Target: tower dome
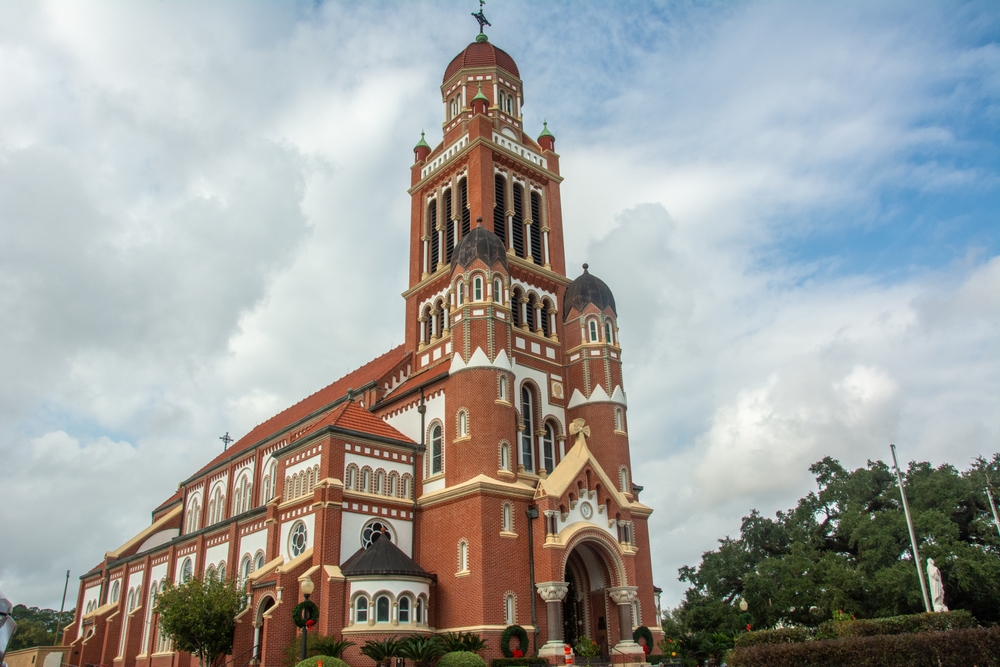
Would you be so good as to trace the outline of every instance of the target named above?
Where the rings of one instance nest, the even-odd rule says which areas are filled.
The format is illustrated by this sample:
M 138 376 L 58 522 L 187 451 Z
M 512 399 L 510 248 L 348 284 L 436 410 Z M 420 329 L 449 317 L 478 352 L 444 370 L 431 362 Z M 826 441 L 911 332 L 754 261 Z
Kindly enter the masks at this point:
M 571 310 L 575 309 L 582 312 L 587 305 L 592 303 L 602 311 L 609 306 L 617 316 L 617 312 L 614 297 L 609 287 L 600 279 L 588 272 L 588 264 L 583 265 L 584 272 L 569 285 L 566 290 L 564 300 L 565 305 L 563 311 L 565 320 Z
M 475 259 L 479 259 L 489 266 L 493 266 L 497 261 L 501 262 L 505 270 L 509 270 L 506 250 L 502 242 L 496 234 L 485 229 L 481 226 L 477 226 L 464 236 L 455 247 L 452 255 L 451 264 L 452 269 L 459 267 L 465 268 L 471 265 Z
M 474 68 L 497 67 L 505 70 L 515 77 L 520 78 L 518 67 L 512 57 L 503 50 L 496 47 L 486 40 L 477 38 L 477 41 L 470 44 L 452 60 L 448 66 L 444 75 L 443 82 L 447 82 L 450 78 L 463 68 Z M 485 35 L 480 35 L 480 38 L 485 38 Z

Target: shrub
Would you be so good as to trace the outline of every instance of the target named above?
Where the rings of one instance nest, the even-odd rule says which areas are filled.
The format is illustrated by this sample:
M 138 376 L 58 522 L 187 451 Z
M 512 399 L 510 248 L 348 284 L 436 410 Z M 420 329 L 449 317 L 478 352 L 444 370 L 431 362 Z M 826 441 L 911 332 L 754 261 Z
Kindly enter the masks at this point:
M 476 653 L 467 651 L 454 651 L 445 654 L 438 660 L 437 667 L 486 667 L 485 661 Z
M 320 662 L 322 662 L 322 667 L 348 667 L 347 663 L 337 657 L 322 655 L 317 655 L 306 659 L 297 663 L 296 667 L 318 667 Z
M 1000 625 L 989 629 L 978 628 L 941 631 L 911 632 L 903 634 L 871 636 L 855 636 L 838 639 L 809 641 L 796 643 L 778 643 L 736 648 L 727 655 L 728 662 L 735 667 L 971 667 L 1000 667 Z
M 790 627 L 777 629 L 748 632 L 735 636 L 735 647 L 749 647 L 761 645 L 803 642 L 812 639 L 815 633 L 814 629 L 801 627 Z
M 816 636 L 820 639 L 830 639 L 848 637 L 861 637 L 933 631 L 976 628 L 977 624 L 970 612 L 963 610 L 946 612 L 914 614 L 876 619 L 829 621 L 820 625 Z
M 491 660 L 491 667 L 513 667 L 537 665 L 550 665 L 549 660 L 545 658 L 533 657 L 524 657 L 520 658 L 499 658 Z

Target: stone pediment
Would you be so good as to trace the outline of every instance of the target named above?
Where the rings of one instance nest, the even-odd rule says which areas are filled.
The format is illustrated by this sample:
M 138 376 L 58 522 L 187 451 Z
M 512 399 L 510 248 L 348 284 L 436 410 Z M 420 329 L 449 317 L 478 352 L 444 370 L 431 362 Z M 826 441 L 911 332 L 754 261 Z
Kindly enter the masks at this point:
M 578 419 L 570 424 L 570 435 L 577 435 L 575 444 L 547 478 L 539 480 L 534 499 L 551 498 L 569 501 L 568 496 L 570 491 L 576 490 L 576 482 L 581 472 L 588 467 L 595 473 L 608 495 L 612 497 L 617 505 L 623 508 L 631 508 L 633 504 L 616 486 L 589 449 L 586 440 L 589 430 L 582 419 Z

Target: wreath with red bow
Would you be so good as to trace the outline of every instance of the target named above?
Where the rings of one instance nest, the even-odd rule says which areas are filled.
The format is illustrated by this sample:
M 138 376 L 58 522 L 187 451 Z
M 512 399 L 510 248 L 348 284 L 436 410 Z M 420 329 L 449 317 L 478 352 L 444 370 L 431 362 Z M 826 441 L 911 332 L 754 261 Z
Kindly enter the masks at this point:
M 296 626 L 300 628 L 312 628 L 318 618 L 319 610 L 316 604 L 309 600 L 305 600 L 297 605 L 293 610 L 293 621 Z

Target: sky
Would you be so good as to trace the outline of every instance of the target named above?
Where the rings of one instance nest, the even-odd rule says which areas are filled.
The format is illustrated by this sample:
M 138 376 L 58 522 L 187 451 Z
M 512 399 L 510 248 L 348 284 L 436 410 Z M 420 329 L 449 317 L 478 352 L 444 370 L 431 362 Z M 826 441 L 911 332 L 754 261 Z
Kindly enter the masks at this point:
M 696 563 L 754 509 L 773 515 L 816 487 L 807 467 L 828 454 L 851 468 L 888 456 L 894 442 L 902 458 L 963 467 L 1000 449 L 1000 10 L 995 2 L 532 2 L 489 0 L 490 40 L 516 58 L 525 86 L 524 127 L 536 135 L 546 120 L 561 154 L 563 217 L 571 278 L 583 261 L 614 290 L 619 311 L 634 478 L 654 512 L 650 520 L 654 577 L 670 607 L 684 595 L 677 568 Z M 72 606 L 78 577 L 148 524 L 151 510 L 220 450 L 223 432 L 240 438 L 254 425 L 403 341 L 411 151 L 423 129 L 432 145 L 441 140 L 440 79 L 447 64 L 475 35 L 474 2 L 110 2 L 19 0 L 0 4 L 0 566 L 0 590 L 17 603 L 58 608 L 67 568 Z

